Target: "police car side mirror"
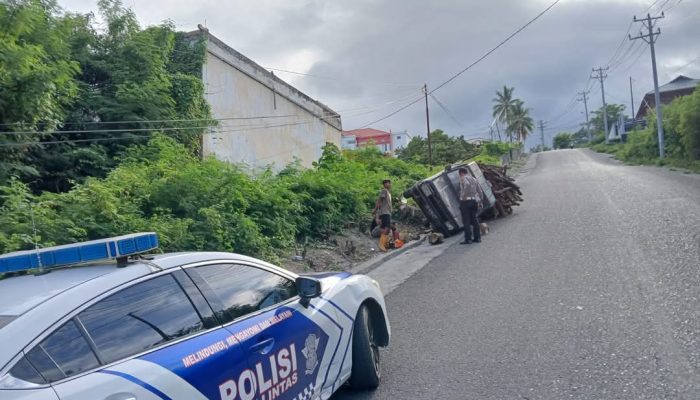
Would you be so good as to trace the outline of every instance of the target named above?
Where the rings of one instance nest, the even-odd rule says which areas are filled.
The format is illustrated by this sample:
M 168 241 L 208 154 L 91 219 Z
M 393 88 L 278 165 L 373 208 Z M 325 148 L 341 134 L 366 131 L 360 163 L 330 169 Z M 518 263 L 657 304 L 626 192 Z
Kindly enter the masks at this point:
M 301 276 L 296 278 L 295 284 L 297 292 L 301 299 L 300 302 L 304 307 L 308 307 L 310 303 L 311 299 L 315 298 L 320 297 L 322 291 L 321 282 L 314 278 Z

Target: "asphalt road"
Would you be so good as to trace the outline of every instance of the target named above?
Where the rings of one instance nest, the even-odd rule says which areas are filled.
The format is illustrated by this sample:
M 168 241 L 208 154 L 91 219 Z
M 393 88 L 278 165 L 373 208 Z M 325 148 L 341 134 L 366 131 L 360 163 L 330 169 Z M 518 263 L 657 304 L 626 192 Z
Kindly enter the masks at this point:
M 700 399 L 700 177 L 658 168 L 625 166 L 585 150 L 559 150 L 538 155 L 534 166 L 519 178 L 526 200 L 511 217 L 491 224 L 492 231 L 481 244 L 447 246 L 443 253 L 388 295 L 387 300 L 393 331 L 392 345 L 382 353 L 383 380 L 379 390 L 367 393 L 339 392 L 333 399 L 673 399 Z

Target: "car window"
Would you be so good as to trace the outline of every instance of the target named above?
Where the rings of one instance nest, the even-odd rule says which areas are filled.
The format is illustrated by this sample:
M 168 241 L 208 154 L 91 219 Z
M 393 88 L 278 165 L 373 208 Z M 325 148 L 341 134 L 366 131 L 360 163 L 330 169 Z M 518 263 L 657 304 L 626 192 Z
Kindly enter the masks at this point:
M 112 362 L 142 352 L 169 341 L 203 330 L 203 323 L 189 299 L 171 275 L 166 275 L 132 286 L 102 300 L 79 314 L 79 318 L 95 344 L 99 354 L 105 363 Z
M 27 358 L 48 382 L 51 382 L 75 375 L 99 366 L 99 361 L 73 320 L 72 319 L 27 353 Z
M 198 279 L 214 293 L 209 293 L 205 290 L 205 296 L 217 296 L 210 304 L 221 304 L 225 313 L 225 322 L 229 321 L 285 301 L 297 295 L 296 289 L 293 281 L 271 272 L 262 269 L 249 266 L 232 264 L 220 264 L 216 265 L 208 265 L 194 268 L 194 271 L 188 270 L 197 284 Z
M 16 363 L 10 371 L 10 375 L 18 379 L 37 384 L 43 384 L 47 383 L 46 381 L 25 357 L 23 357 Z

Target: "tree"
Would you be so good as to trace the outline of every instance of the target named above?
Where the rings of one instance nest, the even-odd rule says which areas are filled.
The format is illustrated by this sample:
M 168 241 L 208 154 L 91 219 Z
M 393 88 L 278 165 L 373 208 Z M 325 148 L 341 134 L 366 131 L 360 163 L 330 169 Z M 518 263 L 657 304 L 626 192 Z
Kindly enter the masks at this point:
M 621 104 L 607 104 L 607 119 L 609 125 L 607 129 L 603 129 L 604 123 L 603 107 L 601 107 L 597 110 L 592 112 L 592 118 L 590 119 L 591 129 L 595 132 L 603 132 L 607 133 L 612 125 L 618 121 L 619 117 L 624 114 L 625 106 Z
M 513 98 L 514 87 L 509 88 L 504 85 L 502 92 L 496 92 L 496 97 L 492 101 L 494 104 L 492 110 L 492 116 L 498 121 L 502 123 L 507 127 L 509 124 L 510 117 L 517 103 L 517 100 Z M 512 142 L 512 135 L 509 140 Z
M 524 107 L 524 102 L 518 99 L 515 102 L 512 112 L 507 130 L 511 138 L 514 134 L 518 140 L 525 141 L 527 137 L 533 130 L 534 122 L 529 113 L 529 109 Z
M 71 21 L 57 18 L 58 8 L 54 0 L 13 0 L 0 3 L 0 88 L 0 132 L 30 132 L 21 134 L 7 133 L 0 135 L 0 184 L 5 183 L 13 175 L 25 179 L 36 176 L 38 172 L 36 167 L 27 162 L 28 154 L 35 142 L 44 137 L 43 132 L 54 130 L 64 118 L 66 108 L 77 95 L 77 86 L 74 78 L 79 71 L 79 64 L 71 59 L 70 48 L 64 38 L 69 36 L 72 28 Z
M 433 164 L 446 165 L 465 160 L 475 156 L 480 153 L 476 146 L 466 141 L 463 136 L 457 137 L 449 136 L 439 129 L 431 132 L 431 140 L 433 157 Z M 427 139 L 416 136 L 409 143 L 406 147 L 398 152 L 398 158 L 402 160 L 412 162 L 424 164 L 428 164 L 428 150 Z
M 116 166 L 118 160 L 132 145 L 144 143 L 153 133 L 162 128 L 197 155 L 199 148 L 199 137 L 207 126 L 213 125 L 208 105 L 205 100 L 201 72 L 206 53 L 205 43 L 176 33 L 171 23 L 140 29 L 135 14 L 118 0 L 102 0 L 98 2 L 102 21 L 107 29 L 100 28 L 93 14 L 60 13 L 53 0 L 15 0 L 0 3 L 0 121 L 0 131 L 30 133 L 0 135 L 0 180 L 0 186 L 16 175 L 36 193 L 44 190 L 63 192 L 90 176 L 101 177 Z
M 573 138 L 572 134 L 568 133 L 560 133 L 556 135 L 555 135 L 553 139 L 553 147 L 556 149 L 562 149 L 571 147 L 573 143 Z
M 692 160 L 700 160 L 700 89 L 696 89 L 691 96 L 686 96 L 683 106 L 683 111 L 680 120 L 679 128 L 686 151 L 687 157 Z
M 589 138 L 587 130 L 585 128 L 581 128 L 576 132 L 572 135 L 573 144 L 576 146 L 581 146 L 586 144 L 589 142 Z

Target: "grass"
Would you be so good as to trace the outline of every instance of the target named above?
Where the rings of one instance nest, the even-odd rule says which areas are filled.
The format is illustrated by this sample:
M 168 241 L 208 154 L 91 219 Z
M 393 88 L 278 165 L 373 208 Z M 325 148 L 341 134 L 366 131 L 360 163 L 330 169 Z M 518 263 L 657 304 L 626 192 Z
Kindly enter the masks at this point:
M 661 159 L 657 157 L 625 157 L 625 144 L 616 143 L 607 145 L 603 143 L 589 147 L 593 150 L 600 153 L 611 154 L 618 160 L 622 161 L 629 165 L 653 165 L 661 167 L 667 167 L 672 171 L 683 171 L 683 173 L 696 173 L 700 174 L 700 161 L 691 161 L 682 159 L 670 158 Z

